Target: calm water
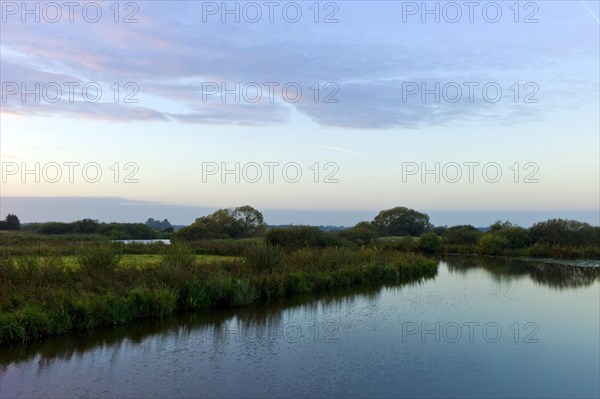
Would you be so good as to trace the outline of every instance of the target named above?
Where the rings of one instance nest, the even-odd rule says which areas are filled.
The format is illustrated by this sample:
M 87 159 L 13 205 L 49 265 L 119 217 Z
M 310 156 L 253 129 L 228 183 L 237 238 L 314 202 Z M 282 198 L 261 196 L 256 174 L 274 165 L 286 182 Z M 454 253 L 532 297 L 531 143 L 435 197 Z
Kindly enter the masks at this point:
M 440 263 L 438 277 L 416 284 L 365 291 L 354 291 L 254 308 L 190 315 L 79 335 L 46 340 L 32 345 L 12 347 L 0 353 L 0 397 L 199 397 L 216 396 L 239 397 L 275 396 L 295 397 L 599 397 L 600 353 L 600 269 L 492 260 L 450 258 Z

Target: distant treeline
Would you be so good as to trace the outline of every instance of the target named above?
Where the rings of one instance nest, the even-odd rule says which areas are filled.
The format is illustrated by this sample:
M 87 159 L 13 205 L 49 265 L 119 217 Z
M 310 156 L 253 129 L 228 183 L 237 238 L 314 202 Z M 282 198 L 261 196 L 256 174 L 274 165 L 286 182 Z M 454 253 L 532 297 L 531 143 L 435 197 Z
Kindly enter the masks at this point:
M 399 207 L 381 211 L 372 221 L 363 221 L 351 228 L 326 230 L 319 226 L 286 225 L 277 227 L 264 225 L 262 213 L 249 206 L 232 209 L 222 209 L 210 215 L 199 218 L 190 226 L 184 227 L 173 234 L 172 239 L 190 242 L 219 239 L 235 239 L 257 237 L 264 237 L 269 244 L 286 248 L 362 247 L 369 246 L 383 247 L 408 252 L 435 253 L 452 253 L 513 256 L 563 257 L 600 257 L 600 227 L 574 220 L 552 219 L 535 224 L 527 229 L 508 222 L 499 221 L 484 229 L 466 225 L 436 227 L 430 223 L 428 215 L 409 208 Z
M 101 223 L 95 220 L 89 219 L 84 219 L 68 223 L 60 222 L 51 222 L 31 224 L 22 227 L 22 230 L 35 232 L 40 234 L 59 235 L 77 234 L 92 235 L 92 234 L 104 236 L 113 239 L 151 239 L 160 238 L 160 233 L 148 225 L 143 223 Z
M 600 258 L 600 227 L 574 220 L 551 219 L 537 223 L 527 229 L 506 221 L 499 221 L 486 228 L 477 228 L 471 225 L 461 225 L 448 227 L 431 225 L 427 214 L 403 206 L 381 211 L 372 221 L 363 221 L 352 227 L 286 225 L 270 226 L 265 223 L 262 213 L 249 205 L 236 208 L 219 210 L 209 215 L 197 218 L 194 223 L 176 230 L 166 219 L 162 221 L 149 218 L 146 223 L 100 223 L 96 220 L 86 219 L 68 223 L 52 222 L 27 225 L 21 229 L 44 234 L 94 234 L 116 239 L 138 239 L 171 238 L 175 241 L 198 242 L 213 240 L 263 239 L 269 244 L 286 248 L 363 247 L 369 246 L 382 247 L 406 252 L 480 254 L 485 255 L 575 258 L 579 257 Z M 17 229 L 21 227 L 16 215 L 8 215 L 0 227 Z

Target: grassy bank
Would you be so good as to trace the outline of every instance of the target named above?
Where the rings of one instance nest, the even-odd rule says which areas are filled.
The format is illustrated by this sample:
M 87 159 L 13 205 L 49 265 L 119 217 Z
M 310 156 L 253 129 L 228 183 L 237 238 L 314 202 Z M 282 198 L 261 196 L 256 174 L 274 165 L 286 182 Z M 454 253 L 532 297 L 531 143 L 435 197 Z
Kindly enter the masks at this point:
M 420 256 L 403 254 L 393 251 L 370 249 L 325 248 L 284 251 L 276 247 L 259 244 L 247 246 L 239 258 L 199 257 L 188 247 L 176 244 L 160 255 L 131 257 L 119 254 L 118 246 L 96 243 L 80 246 L 69 256 L 62 251 L 31 255 L 13 255 L 4 253 L 0 263 L 0 344 L 28 341 L 52 335 L 65 334 L 71 331 L 124 324 L 140 318 L 163 317 L 177 312 L 216 307 L 248 306 L 261 302 L 297 295 L 328 291 L 343 287 L 394 284 L 435 276 L 438 262 Z

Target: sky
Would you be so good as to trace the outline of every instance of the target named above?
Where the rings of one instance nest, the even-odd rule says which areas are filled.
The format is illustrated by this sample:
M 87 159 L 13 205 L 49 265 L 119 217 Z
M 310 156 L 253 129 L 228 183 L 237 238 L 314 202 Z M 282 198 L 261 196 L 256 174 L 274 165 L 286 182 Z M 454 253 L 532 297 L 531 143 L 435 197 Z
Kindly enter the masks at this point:
M 349 225 L 372 218 L 380 210 L 402 205 L 429 213 L 436 225 L 469 223 L 483 226 L 505 217 L 522 226 L 552 217 L 571 217 L 600 225 L 600 6 L 598 1 L 559 1 L 438 2 L 370 1 L 229 2 L 159 1 L 0 2 L 1 99 L 0 108 L 1 214 L 16 213 L 22 221 L 69 220 L 90 217 L 105 221 L 142 221 L 151 216 L 184 225 L 215 209 L 249 204 L 265 213 L 267 223 L 299 223 Z

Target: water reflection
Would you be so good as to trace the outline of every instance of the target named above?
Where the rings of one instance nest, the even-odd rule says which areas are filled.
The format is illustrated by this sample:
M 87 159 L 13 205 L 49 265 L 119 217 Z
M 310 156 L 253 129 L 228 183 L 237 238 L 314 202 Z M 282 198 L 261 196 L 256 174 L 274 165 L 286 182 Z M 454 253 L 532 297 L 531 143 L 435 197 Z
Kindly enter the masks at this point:
M 8 365 L 27 361 L 37 356 L 39 368 L 52 366 L 55 360 L 68 361 L 83 356 L 91 350 L 101 351 L 111 349 L 117 350 L 123 345 L 140 344 L 150 336 L 159 343 L 163 339 L 178 341 L 190 338 L 192 334 L 199 336 L 204 342 L 215 341 L 225 342 L 231 339 L 239 339 L 239 335 L 271 339 L 279 338 L 293 340 L 294 331 L 302 326 L 282 324 L 284 316 L 294 313 L 299 313 L 305 317 L 314 317 L 318 314 L 336 313 L 344 309 L 351 309 L 357 303 L 376 303 L 381 294 L 381 287 L 340 290 L 318 296 L 296 297 L 249 308 L 240 308 L 214 309 L 210 311 L 189 313 L 156 320 L 143 320 L 129 325 L 80 332 L 29 343 L 12 345 L 4 348 L 0 353 L 0 372 Z M 401 285 L 408 286 L 423 283 L 419 281 Z M 312 326 L 304 326 L 306 330 Z
M 4 348 L 0 353 L 0 397 L 113 397 L 117 396 L 138 397 L 154 396 L 185 397 L 583 397 L 599 397 L 599 291 L 600 269 L 583 268 L 489 258 L 450 257 L 442 260 L 436 277 L 405 285 L 340 291 L 318 297 L 305 297 L 243 309 L 223 309 L 177 316 L 162 320 L 150 320 L 126 326 L 87 332 Z M 445 326 L 463 326 L 477 323 L 472 337 L 465 329 L 463 338 L 456 340 Z M 499 326 L 498 341 L 483 333 L 487 324 Z M 421 333 L 408 334 L 407 326 L 420 329 Z M 526 326 L 535 326 L 534 340 L 528 339 L 532 331 Z
M 496 281 L 508 282 L 528 278 L 537 284 L 559 290 L 572 289 L 589 286 L 600 279 L 600 267 L 581 267 L 530 260 L 509 259 L 488 257 L 484 258 L 474 257 L 447 257 L 443 259 L 450 272 L 465 274 L 470 270 L 482 268 L 491 274 Z

